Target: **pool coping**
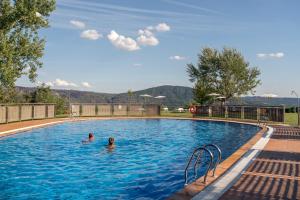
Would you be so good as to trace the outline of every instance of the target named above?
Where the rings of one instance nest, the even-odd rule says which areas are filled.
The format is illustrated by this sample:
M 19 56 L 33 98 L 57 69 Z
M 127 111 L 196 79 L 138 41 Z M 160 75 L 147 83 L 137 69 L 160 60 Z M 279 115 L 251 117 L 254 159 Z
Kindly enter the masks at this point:
M 205 121 L 224 122 L 244 124 L 253 125 L 263 128 L 258 132 L 243 145 L 219 165 L 215 173 L 215 177 L 207 176 L 207 183 L 205 184 L 202 183 L 202 176 L 194 182 L 188 185 L 181 190 L 171 195 L 168 199 L 191 199 L 206 188 L 208 186 L 217 180 L 223 175 L 249 151 L 259 140 L 262 136 L 267 130 L 266 126 L 262 126 L 257 123 L 244 121 L 240 121 L 221 119 L 199 118 L 177 117 L 148 116 L 142 117 L 135 117 L 122 116 L 118 117 L 91 117 L 69 118 L 56 119 L 53 121 L 42 123 L 48 120 L 41 120 L 41 124 L 36 124 L 13 129 L 0 132 L 0 138 L 32 130 L 32 129 L 41 128 L 68 122 L 73 122 L 95 120 L 115 120 L 138 119 L 167 119 L 182 120 Z M 16 125 L 23 122 L 16 122 Z M 4 126 L 7 124 L 1 124 L 0 126 Z

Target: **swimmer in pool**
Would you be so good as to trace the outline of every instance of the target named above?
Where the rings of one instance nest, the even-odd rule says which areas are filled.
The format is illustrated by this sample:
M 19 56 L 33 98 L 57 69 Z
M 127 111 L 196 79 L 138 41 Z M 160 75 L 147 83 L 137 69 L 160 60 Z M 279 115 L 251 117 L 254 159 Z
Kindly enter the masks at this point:
M 115 138 L 110 137 L 108 140 L 108 144 L 107 148 L 110 149 L 114 149 L 115 148 L 114 139 Z
M 82 143 L 88 143 L 93 141 L 94 140 L 94 136 L 93 133 L 89 133 L 88 138 L 88 140 L 83 140 Z

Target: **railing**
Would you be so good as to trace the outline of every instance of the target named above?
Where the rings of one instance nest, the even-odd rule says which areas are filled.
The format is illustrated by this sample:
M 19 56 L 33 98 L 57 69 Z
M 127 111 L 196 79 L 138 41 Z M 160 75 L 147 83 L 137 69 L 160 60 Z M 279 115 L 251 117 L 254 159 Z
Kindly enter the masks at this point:
M 204 175 L 204 179 L 203 181 L 205 185 L 207 177 L 208 176 L 208 172 L 212 169 L 212 175 L 214 178 L 216 169 L 220 162 L 221 161 L 222 153 L 220 149 L 217 145 L 213 144 L 207 144 L 202 147 L 196 148 L 193 152 L 186 166 L 185 171 L 185 185 L 187 185 L 189 180 L 188 179 L 188 170 L 194 158 L 196 158 L 194 162 L 194 179 L 196 180 L 198 176 L 197 173 L 199 166 L 205 167 Z
M 84 103 L 86 104 L 71 104 L 71 113 L 72 117 L 89 117 L 122 116 L 156 116 L 160 115 L 160 105 L 154 104 L 100 104 L 88 103 L 90 104 Z
M 211 117 L 226 118 L 241 119 L 250 120 L 265 121 L 284 122 L 284 118 L 285 108 L 282 106 L 242 106 L 238 105 L 236 106 L 196 106 L 196 112 L 193 116 L 204 117 Z
M 6 123 L 13 122 L 30 120 L 39 119 L 54 118 L 55 116 L 55 104 L 0 104 L 0 123 Z

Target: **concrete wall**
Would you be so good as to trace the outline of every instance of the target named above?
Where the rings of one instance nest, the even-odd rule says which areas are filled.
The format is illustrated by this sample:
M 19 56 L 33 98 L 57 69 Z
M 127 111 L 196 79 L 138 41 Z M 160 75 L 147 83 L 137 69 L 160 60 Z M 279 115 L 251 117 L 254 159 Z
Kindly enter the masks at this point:
M 113 108 L 113 115 L 116 116 L 127 116 L 127 105 L 124 105 L 120 104 L 118 105 L 114 105 Z
M 82 105 L 82 111 L 81 116 L 96 116 L 96 106 L 94 105 Z
M 132 104 L 129 105 L 125 104 L 74 104 L 72 105 L 71 106 L 72 112 L 72 116 L 77 116 L 75 117 L 84 116 L 155 116 L 160 115 L 160 106 L 158 105 L 154 105 Z
M 32 112 L 33 106 L 31 105 L 25 105 L 21 106 L 21 120 L 28 120 L 32 119 Z
M 55 116 L 55 105 L 49 104 L 24 104 L 8 105 L 2 104 L 4 105 L 0 105 L 0 123 L 6 123 L 20 121 L 37 119 L 54 118 Z
M 97 114 L 97 116 L 111 116 L 112 114 L 112 112 L 111 105 L 97 105 L 97 111 L 98 109 Z
M 80 105 L 71 105 L 71 112 L 73 117 L 77 117 L 80 116 Z
M 8 109 L 7 122 L 13 122 L 18 121 L 20 120 L 19 115 L 20 117 L 20 112 L 19 108 L 21 107 L 18 106 L 8 106 L 7 109 Z
M 143 111 L 144 109 L 142 105 L 130 105 L 128 108 L 128 115 L 131 116 L 141 116 L 143 115 Z
M 0 123 L 6 123 L 6 106 L 0 106 Z
M 47 105 L 47 118 L 54 118 L 55 116 L 55 106 L 53 105 Z
M 34 112 L 34 119 L 41 119 L 46 118 L 46 105 L 35 105 L 33 106 Z

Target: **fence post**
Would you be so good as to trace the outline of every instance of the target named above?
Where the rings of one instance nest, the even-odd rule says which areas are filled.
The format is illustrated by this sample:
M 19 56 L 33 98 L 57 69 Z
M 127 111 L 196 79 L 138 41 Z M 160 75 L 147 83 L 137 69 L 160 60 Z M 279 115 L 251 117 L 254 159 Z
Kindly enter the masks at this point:
M 98 111 L 99 113 L 98 108 L 97 104 L 95 104 L 95 105 L 95 116 L 98 116 Z
M 5 106 L 5 112 L 6 114 L 5 115 L 6 123 L 8 123 L 8 106 Z
M 242 105 L 241 110 L 241 119 L 244 119 L 245 117 L 244 107 Z
M 56 104 L 54 104 L 53 107 L 53 118 L 56 118 Z
M 115 104 L 111 103 L 111 117 L 115 116 L 114 115 L 114 105 Z
M 22 111 L 22 107 L 23 106 L 19 105 L 19 121 L 21 121 Z
M 160 117 L 161 113 L 161 105 L 158 105 L 158 114 Z
M 285 123 L 285 106 L 283 106 L 282 109 L 283 109 L 282 112 L 282 122 Z
M 261 111 L 259 107 L 257 107 L 257 121 L 261 120 L 260 119 L 260 116 L 261 112 L 259 111 Z
M 33 121 L 34 119 L 34 113 L 35 107 L 36 106 L 32 105 L 32 116 L 31 117 Z
M 210 117 L 212 117 L 212 106 L 209 106 L 208 111 L 209 118 Z
M 126 111 L 128 117 L 129 115 L 129 104 L 126 105 Z
M 48 105 L 45 105 L 45 118 L 48 118 L 48 114 L 49 116 L 48 111 Z

